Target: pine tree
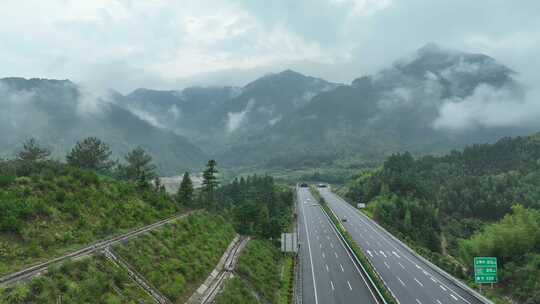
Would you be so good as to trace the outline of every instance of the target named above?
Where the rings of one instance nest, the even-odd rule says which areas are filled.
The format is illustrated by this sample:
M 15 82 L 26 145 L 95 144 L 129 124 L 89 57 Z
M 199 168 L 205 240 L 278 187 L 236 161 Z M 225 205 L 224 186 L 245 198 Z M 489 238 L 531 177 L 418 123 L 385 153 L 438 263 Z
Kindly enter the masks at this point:
M 157 176 L 155 172 L 156 166 L 152 162 L 152 157 L 141 147 L 137 147 L 126 155 L 125 159 L 128 165 L 125 168 L 125 175 L 128 180 L 137 180 L 143 176 L 147 178 L 152 179 Z
M 192 207 L 194 202 L 194 187 L 188 172 L 185 172 L 179 188 L 177 194 L 177 200 L 180 204 L 185 206 Z
M 216 167 L 217 163 L 214 159 L 208 161 L 206 168 L 203 173 L 203 196 L 204 194 L 203 200 L 205 200 L 207 204 L 211 206 L 215 204 L 215 191 L 219 184 L 216 174 L 219 172 Z
M 46 160 L 51 154 L 50 150 L 40 146 L 34 138 L 31 138 L 23 143 L 23 147 L 17 154 L 17 160 L 26 163 L 31 163 L 39 161 Z
M 114 163 L 109 160 L 112 153 L 108 145 L 95 137 L 88 137 L 76 143 L 75 147 L 71 151 L 66 157 L 66 159 L 69 165 L 81 168 L 95 170 L 106 170 L 111 168 Z

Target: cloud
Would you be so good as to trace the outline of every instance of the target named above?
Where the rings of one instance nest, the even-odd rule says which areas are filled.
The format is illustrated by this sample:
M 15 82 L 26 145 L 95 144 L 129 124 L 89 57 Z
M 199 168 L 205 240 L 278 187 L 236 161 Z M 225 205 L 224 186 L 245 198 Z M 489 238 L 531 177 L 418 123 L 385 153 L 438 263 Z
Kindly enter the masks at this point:
M 227 113 L 227 130 L 228 132 L 232 132 L 238 129 L 246 118 L 247 113 L 249 113 L 253 107 L 254 103 L 254 99 L 250 99 L 243 111 L 237 112 L 231 112 Z
M 498 0 L 475 1 L 457 0 L 448 2 L 425 0 L 286 0 L 264 1 L 232 0 L 154 0 L 150 1 L 110 0 L 79 1 L 75 0 L 3 0 L 0 15 L 0 39 L 3 43 L 0 53 L 1 76 L 43 77 L 62 79 L 68 78 L 78 82 L 98 81 L 124 93 L 138 87 L 179 89 L 179 85 L 190 84 L 189 78 L 197 78 L 197 84 L 216 84 L 217 79 L 221 79 L 227 84 L 241 85 L 257 76 L 289 67 L 337 82 L 349 82 L 355 78 L 375 71 L 430 41 L 454 48 L 489 54 L 524 74 L 534 74 L 540 67 L 530 59 L 540 52 L 540 20 L 537 15 L 540 4 L 535 0 L 522 0 L 519 5 L 508 1 Z M 226 74 L 230 77 L 213 77 L 212 73 Z
M 6 148 L 13 147 L 20 144 L 21 138 L 28 138 L 33 137 L 39 139 L 47 135 L 42 132 L 49 127 L 49 115 L 44 111 L 36 106 L 33 102 L 35 97 L 35 93 L 31 91 L 16 91 L 11 89 L 0 81 L 0 137 Z
M 166 128 L 160 121 L 160 119 L 149 113 L 149 112 L 137 109 L 135 107 L 131 107 L 129 111 L 142 120 L 143 120 L 147 122 L 151 125 L 158 128 L 162 128 L 162 129 Z
M 458 131 L 464 131 L 480 127 L 518 127 L 522 128 L 526 127 L 531 128 L 540 126 L 540 95 L 537 90 L 533 90 L 524 95 L 509 87 L 504 87 L 499 89 L 484 84 L 477 87 L 472 95 L 462 99 L 456 98 L 444 101 L 439 110 L 439 117 L 434 121 L 433 126 L 437 129 L 446 129 Z

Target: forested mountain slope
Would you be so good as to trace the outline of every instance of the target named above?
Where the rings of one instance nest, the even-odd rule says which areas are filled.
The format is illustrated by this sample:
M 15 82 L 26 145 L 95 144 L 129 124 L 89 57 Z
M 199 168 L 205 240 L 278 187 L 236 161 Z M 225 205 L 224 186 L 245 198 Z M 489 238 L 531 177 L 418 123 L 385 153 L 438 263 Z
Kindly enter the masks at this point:
M 517 79 L 517 73 L 487 55 L 451 50 L 429 43 L 407 59 L 399 60 L 389 67 L 373 74 L 360 77 L 348 85 L 337 84 L 289 70 L 260 77 L 242 87 L 196 87 L 167 91 L 139 89 L 125 96 L 113 91 L 103 94 L 91 93 L 69 81 L 10 78 L 0 80 L 0 118 L 2 154 L 9 155 L 16 144 L 31 136 L 49 145 L 57 157 L 62 157 L 75 140 L 88 136 L 97 136 L 107 142 L 120 155 L 137 145 L 144 146 L 157 161 L 160 173 L 177 174 L 186 169 L 195 169 L 209 155 L 228 167 L 287 168 L 333 166 L 345 160 L 353 160 L 357 165 L 382 161 L 393 152 L 409 151 L 415 155 L 444 152 L 470 144 L 492 142 L 503 136 L 525 135 L 537 131 L 538 124 L 508 118 L 498 121 L 480 111 L 486 106 L 501 106 L 509 109 L 522 107 L 528 101 L 527 90 Z
M 137 146 L 143 146 L 154 157 L 161 172 L 176 173 L 183 170 L 197 168 L 207 159 L 204 153 L 185 138 L 170 131 L 158 128 L 141 119 L 116 103 L 111 101 L 117 93 L 112 92 L 106 96 L 95 96 L 68 80 L 25 79 L 21 78 L 0 78 L 0 101 L 2 105 L 0 109 L 0 156 L 11 156 L 19 147 L 20 143 L 29 138 L 34 137 L 51 149 L 55 158 L 62 159 L 77 140 L 90 136 L 98 137 L 109 143 L 117 158 Z
M 444 109 L 449 106 L 462 103 L 476 106 L 484 100 L 496 98 L 496 94 L 488 95 L 492 92 L 506 92 L 509 97 L 501 102 L 518 105 L 524 93 L 520 84 L 514 79 L 515 73 L 489 56 L 446 49 L 430 44 L 418 50 L 413 57 L 399 61 L 390 67 L 372 75 L 361 77 L 353 81 L 351 85 L 337 87 L 332 90 L 319 93 L 308 103 L 285 116 L 273 126 L 232 147 L 221 157 L 232 164 L 245 164 L 263 163 L 273 166 L 292 166 L 304 163 L 309 166 L 324 163 L 331 164 L 338 158 L 355 157 L 364 161 L 375 160 L 382 161 L 383 157 L 395 152 L 408 150 L 415 154 L 438 153 L 469 144 L 491 142 L 503 136 L 530 134 L 535 129 L 531 126 L 486 124 L 456 126 L 449 123 Z
M 439 157 L 429 156 L 415 159 L 408 153 L 391 155 L 378 170 L 361 172 L 349 184 L 348 198 L 352 201 L 367 203 L 369 212 L 376 220 L 391 231 L 415 245 L 430 250 L 426 254 L 445 268 L 459 276 L 470 278 L 472 267 L 472 256 L 497 256 L 502 269 L 497 291 L 510 295 L 521 303 L 534 303 L 539 300 L 538 281 L 532 282 L 531 278 L 540 276 L 539 264 L 540 256 L 540 140 L 540 133 L 526 137 L 504 138 L 493 144 L 475 145 Z

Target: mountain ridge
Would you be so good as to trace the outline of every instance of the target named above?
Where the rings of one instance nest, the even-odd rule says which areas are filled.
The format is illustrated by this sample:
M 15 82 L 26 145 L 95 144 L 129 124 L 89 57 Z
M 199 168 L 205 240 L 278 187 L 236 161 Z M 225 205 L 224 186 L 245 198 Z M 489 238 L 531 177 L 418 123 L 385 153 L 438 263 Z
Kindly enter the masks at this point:
M 409 57 L 398 61 L 376 73 L 355 78 L 350 84 L 333 83 L 323 79 L 304 75 L 289 69 L 257 78 L 242 87 L 218 86 L 185 88 L 181 90 L 158 90 L 139 88 L 125 95 L 113 91 L 107 98 L 97 97 L 109 117 L 116 117 L 117 123 L 100 123 L 118 131 L 114 138 L 129 138 L 136 141 L 122 125 L 122 116 L 126 122 L 138 120 L 150 126 L 152 136 L 160 134 L 166 146 L 172 142 L 182 142 L 181 146 L 190 154 L 195 153 L 205 157 L 213 157 L 226 166 L 317 166 L 322 163 L 331 164 L 337 159 L 354 158 L 361 162 L 379 160 L 390 153 L 408 150 L 417 154 L 440 153 L 474 143 L 492 142 L 500 137 L 526 134 L 537 130 L 533 127 L 513 126 L 492 127 L 479 125 L 473 129 L 455 130 L 435 123 L 441 116 L 443 106 L 474 102 L 479 89 L 496 91 L 505 90 L 518 99 L 526 90 L 514 77 L 517 73 L 486 55 L 447 49 L 433 44 L 426 44 Z M 31 99 L 35 97 L 35 107 L 45 107 L 49 116 L 56 117 L 51 123 L 78 124 L 69 114 L 80 110 L 78 101 L 83 97 L 75 84 L 68 80 L 31 79 L 19 84 L 21 78 L 8 78 L 4 82 L 22 89 L 19 94 L 38 83 L 43 83 L 56 90 L 29 90 L 36 96 L 22 96 Z M 184 164 L 196 161 L 184 155 Z M 47 126 L 38 114 L 36 123 Z M 177 151 L 168 156 L 172 159 L 177 154 L 187 154 Z M 97 128 L 92 123 L 83 121 L 90 128 Z M 49 108 L 43 101 L 50 102 Z M 156 151 L 164 148 L 155 146 Z

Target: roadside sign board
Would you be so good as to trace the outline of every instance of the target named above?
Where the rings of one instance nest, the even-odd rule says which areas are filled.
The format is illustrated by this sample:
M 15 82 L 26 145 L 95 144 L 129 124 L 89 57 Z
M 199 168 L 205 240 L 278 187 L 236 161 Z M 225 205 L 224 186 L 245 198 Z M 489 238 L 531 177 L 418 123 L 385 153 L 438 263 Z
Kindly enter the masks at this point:
M 288 252 L 297 252 L 298 246 L 297 239 L 297 235 L 294 233 L 282 233 L 281 236 L 281 251 L 285 253 Z
M 475 283 L 479 284 L 490 283 L 497 283 L 497 257 L 474 257 L 474 261 Z

